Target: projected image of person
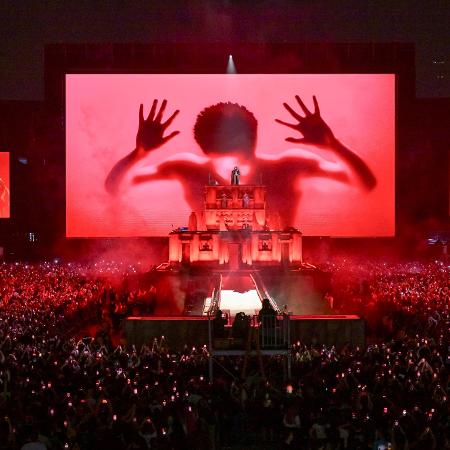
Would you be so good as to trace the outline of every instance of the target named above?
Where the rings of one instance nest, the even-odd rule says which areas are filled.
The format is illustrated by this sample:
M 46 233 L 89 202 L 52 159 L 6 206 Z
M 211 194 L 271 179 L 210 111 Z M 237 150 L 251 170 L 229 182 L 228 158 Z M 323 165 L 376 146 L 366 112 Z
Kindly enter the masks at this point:
M 0 180 L 0 217 L 5 217 L 9 216 L 9 205 L 10 193 L 8 187 L 5 182 L 1 177 Z
M 283 212 L 283 226 L 293 225 L 301 196 L 298 180 L 307 177 L 321 177 L 358 185 L 361 189 L 369 191 L 375 187 L 376 179 L 367 164 L 353 151 L 340 142 L 321 115 L 317 98 L 313 96 L 314 112 L 310 111 L 299 96 L 294 96 L 298 104 L 297 111 L 287 103 L 282 104 L 292 117 L 293 123 L 275 119 L 280 124 L 297 132 L 297 136 L 285 139 L 299 147 L 277 155 L 256 155 L 257 131 L 258 124 L 254 115 L 243 106 L 235 103 L 219 103 L 205 108 L 197 117 L 194 129 L 194 137 L 205 157 L 199 156 L 172 158 L 156 166 L 148 168 L 149 173 L 133 177 L 134 184 L 158 180 L 176 179 L 182 183 L 186 201 L 194 211 L 201 209 L 203 188 L 206 181 L 212 178 L 222 184 L 229 184 L 230 174 L 237 169 L 240 174 L 235 176 L 236 184 L 253 184 L 262 178 L 267 188 L 269 206 Z M 116 195 L 125 176 L 133 166 L 171 139 L 178 135 L 179 131 L 167 132 L 178 113 L 178 109 L 163 121 L 167 101 L 163 100 L 158 111 L 158 101 L 154 100 L 148 118 L 144 117 L 142 104 L 139 109 L 139 126 L 136 138 L 136 149 L 116 163 L 107 176 L 105 186 L 108 192 Z M 326 159 L 315 153 L 315 149 L 326 150 L 335 161 Z

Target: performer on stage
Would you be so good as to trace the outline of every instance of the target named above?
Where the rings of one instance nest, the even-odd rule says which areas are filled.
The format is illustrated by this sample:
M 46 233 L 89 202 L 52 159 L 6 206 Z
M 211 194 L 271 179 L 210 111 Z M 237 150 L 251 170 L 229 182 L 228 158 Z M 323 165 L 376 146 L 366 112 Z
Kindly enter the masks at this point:
M 245 208 L 249 208 L 250 204 L 250 197 L 248 193 L 244 193 L 243 198 L 243 207 Z
M 239 185 L 240 173 L 241 175 L 239 168 L 236 166 L 235 166 L 231 173 L 231 184 L 234 185 Z
M 223 192 L 221 196 L 221 207 L 222 209 L 226 209 L 227 207 L 227 196 L 225 192 Z

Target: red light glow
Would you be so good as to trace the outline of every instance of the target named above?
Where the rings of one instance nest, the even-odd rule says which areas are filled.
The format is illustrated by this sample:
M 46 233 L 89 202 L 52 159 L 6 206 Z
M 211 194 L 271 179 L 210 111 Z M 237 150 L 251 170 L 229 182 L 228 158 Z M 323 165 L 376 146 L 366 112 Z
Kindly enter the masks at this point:
M 394 234 L 395 76 L 391 74 L 253 75 L 66 75 L 67 233 L 68 237 L 165 236 L 174 228 L 184 226 L 191 211 L 201 209 L 203 188 L 211 177 L 221 184 L 230 184 L 230 170 L 237 164 L 241 171 L 241 184 L 262 183 L 267 186 L 269 208 L 280 211 L 285 225 L 293 225 L 306 235 L 341 236 L 390 236 Z M 193 131 L 201 111 L 221 102 L 230 102 L 243 106 L 257 122 L 256 143 L 251 151 L 242 149 L 251 141 L 246 127 L 234 122 L 228 133 L 205 125 L 202 140 Z M 162 136 L 169 138 L 133 154 L 138 127 L 146 121 L 154 99 L 158 99 L 153 116 L 156 121 L 163 99 L 167 100 L 159 120 L 165 127 Z M 119 185 L 111 173 L 117 162 L 128 155 Z M 226 120 L 228 108 L 224 106 L 220 120 Z M 115 181 L 109 185 L 110 193 L 105 188 L 106 179 Z M 143 104 L 142 116 L 139 121 L 139 104 Z M 142 142 L 146 136 L 141 135 L 137 142 Z M 111 188 L 118 191 L 111 196 Z

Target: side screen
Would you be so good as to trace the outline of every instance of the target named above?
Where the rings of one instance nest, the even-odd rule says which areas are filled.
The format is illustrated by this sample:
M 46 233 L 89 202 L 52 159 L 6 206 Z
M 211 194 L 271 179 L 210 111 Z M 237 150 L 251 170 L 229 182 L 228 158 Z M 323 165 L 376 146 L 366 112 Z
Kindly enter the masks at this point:
M 66 75 L 66 219 L 67 237 L 166 236 L 172 229 L 187 225 L 189 213 L 203 209 L 203 187 L 208 183 L 231 184 L 231 170 L 237 166 L 240 172 L 240 184 L 264 184 L 267 189 L 267 209 L 279 212 L 282 226 L 294 226 L 308 236 L 392 236 L 395 232 L 395 80 L 394 74 L 250 75 Z
M 10 156 L 9 152 L 0 152 L 0 218 L 10 218 Z

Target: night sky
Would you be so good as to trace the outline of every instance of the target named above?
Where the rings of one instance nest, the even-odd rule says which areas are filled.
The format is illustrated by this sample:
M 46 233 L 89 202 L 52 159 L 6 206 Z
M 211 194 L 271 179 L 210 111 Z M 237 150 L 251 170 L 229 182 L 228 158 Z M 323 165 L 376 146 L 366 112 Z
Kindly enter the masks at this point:
M 176 0 L 154 1 L 110 1 L 62 0 L 50 2 L 23 0 L 2 0 L 0 4 L 0 99 L 25 100 L 43 100 L 43 69 L 44 45 L 51 43 L 68 43 L 137 42 L 141 43 L 174 42 L 283 42 L 292 43 L 305 41 L 320 42 L 413 42 L 416 46 L 416 89 L 418 97 L 450 97 L 450 0 L 375 1 L 363 0 L 331 1 L 317 0 L 303 1 L 259 0 L 245 1 L 182 1 Z

